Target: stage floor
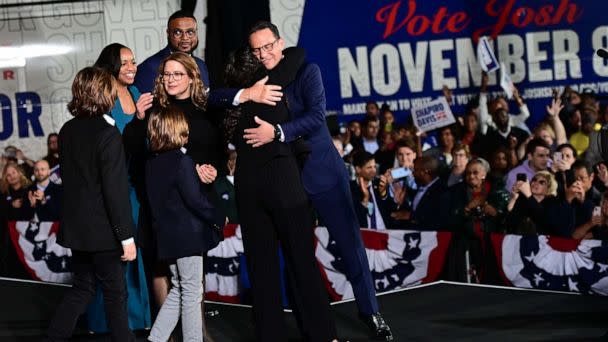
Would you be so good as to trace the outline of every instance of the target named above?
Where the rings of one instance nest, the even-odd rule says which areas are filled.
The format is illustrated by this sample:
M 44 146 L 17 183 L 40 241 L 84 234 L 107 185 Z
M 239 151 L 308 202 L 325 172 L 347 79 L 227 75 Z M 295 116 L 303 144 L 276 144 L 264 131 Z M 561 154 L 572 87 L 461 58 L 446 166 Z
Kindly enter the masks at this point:
M 608 297 L 590 296 L 550 292 L 454 283 L 440 281 L 434 283 L 383 294 L 378 297 L 383 315 L 392 328 L 396 341 L 600 341 L 608 330 Z M 0 291 L 2 299 L 2 309 L 0 313 L 0 341 L 38 341 L 58 300 L 66 287 L 0 280 Z M 250 307 L 209 302 L 206 306 L 219 310 L 221 315 L 206 320 L 209 332 L 214 341 L 254 341 Z M 357 318 L 355 302 L 347 301 L 332 305 L 340 340 L 359 341 L 371 340 L 366 328 Z M 298 333 L 293 315 L 286 311 L 285 315 L 291 339 L 298 341 Z M 73 341 L 110 341 L 107 336 L 82 334 L 76 337 Z M 146 331 L 139 331 L 137 341 L 145 341 Z

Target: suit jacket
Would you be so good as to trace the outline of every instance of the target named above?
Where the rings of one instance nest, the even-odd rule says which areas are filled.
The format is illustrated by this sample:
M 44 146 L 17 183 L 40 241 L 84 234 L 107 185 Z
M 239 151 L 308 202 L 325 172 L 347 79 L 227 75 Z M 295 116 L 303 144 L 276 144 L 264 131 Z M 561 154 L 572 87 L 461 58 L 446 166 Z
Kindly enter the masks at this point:
M 387 229 L 396 228 L 396 222 L 391 218 L 390 214 L 398 209 L 392 197 L 388 195 L 384 198 L 382 198 L 378 191 L 378 180 L 373 181 L 374 196 L 377 201 L 373 204 L 377 206 Z M 351 181 L 350 184 L 351 193 L 356 215 L 361 228 L 369 228 L 367 219 L 368 213 L 368 208 L 361 205 L 363 194 L 357 181 Z M 370 203 L 372 200 L 370 194 Z
M 59 135 L 60 157 L 63 190 L 61 228 L 59 232 L 58 242 L 63 246 L 82 251 L 98 251 L 122 249 L 120 241 L 133 237 L 133 224 L 130 205 L 125 157 L 121 136 L 112 119 L 108 115 L 101 117 L 79 117 L 69 120 L 61 129 Z
M 46 203 L 44 204 L 38 202 L 35 208 L 31 208 L 41 222 L 46 221 L 57 221 L 60 219 L 61 215 L 62 186 L 54 183 L 50 181 L 48 185 L 44 191 L 44 195 L 46 199 Z M 36 184 L 33 184 L 29 190 L 31 191 L 35 191 L 38 189 Z M 29 199 L 27 203 L 29 207 Z
M 295 141 L 287 142 L 282 142 L 274 140 L 262 146 L 254 148 L 249 144 L 247 144 L 242 134 L 234 134 L 233 140 L 238 154 L 237 162 L 239 169 L 252 167 L 257 171 L 259 165 L 265 163 L 278 156 L 290 156 L 294 154 L 292 150 L 292 145 Z M 254 120 L 254 115 L 273 125 L 280 124 L 282 125 L 290 119 L 287 102 L 284 97 L 281 101 L 277 102 L 276 106 L 271 106 L 255 103 L 250 101 L 240 106 L 241 110 L 241 114 L 236 127 L 235 132 L 242 132 L 248 128 L 258 127 Z M 284 57 L 281 62 L 276 67 L 269 71 L 262 67 L 254 79 L 258 79 L 268 76 L 268 83 L 278 85 L 284 88 L 290 85 L 296 77 L 298 69 L 304 61 L 304 50 L 299 48 L 291 47 L 283 51 Z
M 158 75 L 158 70 L 162 61 L 172 53 L 170 46 L 166 46 L 166 47 L 148 58 L 139 65 L 134 84 L 141 93 L 152 92 L 154 89 L 155 80 Z M 209 92 L 208 105 L 221 108 L 226 108 L 232 106 L 232 102 L 238 91 L 238 89 L 215 89 Z M 204 86 L 210 88 L 208 72 L 205 62 L 201 59 L 195 56 L 192 56 L 196 62 L 199 68 L 202 82 L 203 82 Z
M 291 120 L 281 124 L 286 142 L 291 142 L 301 137 L 305 139 L 311 152 L 303 167 L 302 174 L 302 180 L 305 190 L 310 194 L 316 194 L 329 190 L 335 186 L 340 179 L 349 179 L 342 159 L 333 145 L 325 118 L 326 112 L 325 107 L 326 101 L 324 88 L 319 67 L 315 64 L 304 63 L 300 68 L 294 82 L 284 89 L 284 94 L 289 104 Z
M 419 230 L 446 230 L 447 219 L 447 215 L 449 211 L 449 196 L 446 185 L 441 179 L 439 179 L 429 188 L 428 188 L 420 200 L 415 210 L 413 210 L 411 217 L 411 228 Z
M 195 170 L 195 165 L 191 158 L 177 149 L 162 153 L 149 160 L 146 165 L 146 191 L 152 216 L 152 226 L 156 235 L 158 258 L 163 259 L 175 259 L 188 256 L 201 255 L 216 245 L 218 241 L 213 242 L 211 229 L 221 230 L 224 224 L 224 218 L 206 198 Z

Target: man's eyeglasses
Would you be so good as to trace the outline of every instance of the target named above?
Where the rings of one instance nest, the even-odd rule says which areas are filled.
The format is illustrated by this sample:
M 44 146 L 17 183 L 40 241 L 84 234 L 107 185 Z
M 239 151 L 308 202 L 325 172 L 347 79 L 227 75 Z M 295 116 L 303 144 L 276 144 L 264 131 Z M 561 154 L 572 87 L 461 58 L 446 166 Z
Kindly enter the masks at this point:
M 260 56 L 262 51 L 264 52 L 268 52 L 272 50 L 275 44 L 278 42 L 279 38 L 278 38 L 274 41 L 272 42 L 262 46 L 263 47 L 256 48 L 252 48 L 251 50 L 252 54 L 256 56 Z
M 163 73 L 161 76 L 162 81 L 166 82 L 170 81 L 170 80 L 172 76 L 175 81 L 179 81 L 182 79 L 185 74 L 185 73 L 180 72 L 176 72 L 174 73 Z
M 185 31 L 180 30 L 182 29 L 174 29 L 171 33 L 174 38 L 180 38 L 185 34 L 186 37 L 191 38 L 195 37 L 197 33 L 196 29 L 188 29 Z

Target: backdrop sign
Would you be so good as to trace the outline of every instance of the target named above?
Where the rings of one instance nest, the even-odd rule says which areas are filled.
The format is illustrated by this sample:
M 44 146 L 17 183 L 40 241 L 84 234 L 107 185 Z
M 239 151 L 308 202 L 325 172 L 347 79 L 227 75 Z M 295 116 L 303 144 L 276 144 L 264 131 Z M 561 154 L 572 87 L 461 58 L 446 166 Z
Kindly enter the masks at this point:
M 608 93 L 608 63 L 594 55 L 594 50 L 608 47 L 608 25 L 598 13 L 603 13 L 605 5 L 601 1 L 585 0 L 540 0 L 534 1 L 496 0 L 468 1 L 462 0 L 440 1 L 401 0 L 362 1 L 356 2 L 306 0 L 298 44 L 307 49 L 308 59 L 321 65 L 326 89 L 328 109 L 347 115 L 365 113 L 365 101 L 372 100 L 389 104 L 394 110 L 407 113 L 415 106 L 438 97 L 444 84 L 456 91 L 454 109 L 459 114 L 471 96 L 477 94 L 481 81 L 481 68 L 476 54 L 478 39 L 483 36 L 491 37 L 490 44 L 498 61 L 504 63 L 513 81 L 520 89 L 532 112 L 531 124 L 540 120 L 544 114 L 544 107 L 552 93 L 552 88 L 570 85 L 575 89 L 589 88 L 599 93 Z M 495 72 L 490 74 L 491 90 L 502 93 Z
M 104 46 L 112 42 L 117 42 L 132 48 L 137 61 L 142 61 L 166 45 L 166 21 L 170 14 L 180 7 L 177 0 L 91 1 L 70 2 L 15 0 L 0 12 L 0 147 L 14 145 L 32 159 L 38 159 L 46 155 L 46 137 L 51 133 L 59 131 L 65 121 L 72 117 L 65 108 L 72 96 L 71 85 L 75 75 L 82 68 L 93 64 Z

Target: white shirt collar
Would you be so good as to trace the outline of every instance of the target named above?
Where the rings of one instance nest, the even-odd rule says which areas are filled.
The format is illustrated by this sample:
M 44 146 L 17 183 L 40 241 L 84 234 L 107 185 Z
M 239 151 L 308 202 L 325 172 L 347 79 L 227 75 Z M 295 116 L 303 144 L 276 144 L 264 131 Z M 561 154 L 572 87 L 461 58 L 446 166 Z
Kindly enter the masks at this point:
M 115 126 L 115 120 L 110 116 L 106 114 L 104 114 L 103 117 L 106 122 L 112 126 Z

